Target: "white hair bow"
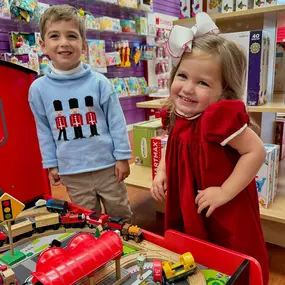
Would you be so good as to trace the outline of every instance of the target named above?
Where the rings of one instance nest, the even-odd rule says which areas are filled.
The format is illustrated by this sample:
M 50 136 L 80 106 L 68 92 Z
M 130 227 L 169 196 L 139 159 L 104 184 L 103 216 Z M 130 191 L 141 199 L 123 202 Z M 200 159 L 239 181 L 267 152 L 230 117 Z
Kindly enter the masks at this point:
M 192 46 L 192 41 L 196 38 L 205 34 L 210 33 L 218 34 L 219 30 L 218 28 L 208 14 L 204 12 L 201 12 L 196 15 L 196 25 L 191 28 L 183 27 L 184 26 L 175 25 L 171 30 L 167 45 L 167 48 L 171 56 L 172 56 L 174 65 L 178 64 L 183 53 L 187 50 L 191 52 Z

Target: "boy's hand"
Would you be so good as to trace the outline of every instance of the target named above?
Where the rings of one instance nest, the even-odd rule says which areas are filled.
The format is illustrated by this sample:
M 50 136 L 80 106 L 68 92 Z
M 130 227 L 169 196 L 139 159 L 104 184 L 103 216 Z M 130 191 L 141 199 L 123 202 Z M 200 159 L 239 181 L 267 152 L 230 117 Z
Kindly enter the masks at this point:
M 163 170 L 159 170 L 156 175 L 153 181 L 152 186 L 150 190 L 152 197 L 157 201 L 163 201 L 166 197 L 167 183 L 167 179 L 166 172 Z
M 119 160 L 121 161 L 117 161 L 115 167 L 115 174 L 117 178 L 117 181 L 118 183 L 125 180 L 129 175 L 130 173 L 130 169 L 129 165 L 128 160 Z
M 209 187 L 202 191 L 198 191 L 198 195 L 196 196 L 195 203 L 198 204 L 198 211 L 199 215 L 205 208 L 207 210 L 206 215 L 206 217 L 208 217 L 212 214 L 215 209 L 221 206 L 231 200 L 231 199 L 226 191 L 220 187 Z
M 58 168 L 56 167 L 54 168 L 50 168 L 48 171 L 48 175 L 50 182 L 53 186 L 57 186 L 61 184 L 60 178 L 58 174 Z

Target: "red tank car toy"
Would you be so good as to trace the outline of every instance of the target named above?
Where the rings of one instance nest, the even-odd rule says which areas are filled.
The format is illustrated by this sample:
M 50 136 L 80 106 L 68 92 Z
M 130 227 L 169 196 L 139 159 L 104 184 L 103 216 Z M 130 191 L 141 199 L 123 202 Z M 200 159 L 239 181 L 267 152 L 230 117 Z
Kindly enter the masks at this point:
M 0 233 L 0 246 L 1 248 L 4 244 L 7 238 L 7 235 L 5 233 L 1 232 Z
M 60 216 L 61 223 L 65 228 L 74 227 L 74 228 L 79 227 L 84 227 L 86 222 L 85 216 L 86 215 L 82 213 L 76 214 L 72 212 L 68 212 Z
M 109 218 L 109 215 L 105 214 L 99 214 L 95 212 L 94 212 L 89 215 L 86 216 L 86 221 L 89 228 L 94 228 L 101 224 L 102 228 L 107 222 Z
M 153 260 L 153 282 L 155 282 L 157 284 L 163 284 L 162 281 L 163 283 L 163 279 L 162 262 L 159 260 Z
M 89 233 L 81 233 L 72 238 L 66 249 L 55 247 L 49 248 L 42 252 L 39 257 L 36 264 L 36 271 L 32 273 L 32 284 L 43 285 L 59 285 L 74 284 L 86 277 L 89 277 L 93 275 L 94 271 L 114 259 L 120 259 L 123 250 L 122 239 L 115 233 L 111 231 L 104 233 L 97 239 Z
M 121 232 L 125 223 L 122 218 L 114 218 L 110 217 L 107 222 L 107 228 L 113 230 L 119 230 Z

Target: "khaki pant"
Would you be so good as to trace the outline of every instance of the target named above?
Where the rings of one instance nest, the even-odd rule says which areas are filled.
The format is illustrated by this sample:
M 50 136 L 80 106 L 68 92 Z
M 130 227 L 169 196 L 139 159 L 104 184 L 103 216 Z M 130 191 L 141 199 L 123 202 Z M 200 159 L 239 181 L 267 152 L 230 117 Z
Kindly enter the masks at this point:
M 66 187 L 72 203 L 95 211 L 99 213 L 102 213 L 100 202 L 101 201 L 104 207 L 106 213 L 113 217 L 118 217 L 122 218 L 126 221 L 131 222 L 131 218 L 132 214 L 124 181 L 119 183 L 116 180 L 115 171 L 115 167 L 111 167 L 106 169 L 78 174 L 68 175 L 61 175 L 60 177 L 61 181 Z

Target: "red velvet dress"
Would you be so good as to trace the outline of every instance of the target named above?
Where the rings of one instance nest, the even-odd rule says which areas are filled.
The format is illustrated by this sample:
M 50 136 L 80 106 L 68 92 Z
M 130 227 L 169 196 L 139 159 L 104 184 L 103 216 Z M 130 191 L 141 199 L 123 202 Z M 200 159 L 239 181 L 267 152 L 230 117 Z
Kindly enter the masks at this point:
M 228 139 L 244 129 L 249 122 L 249 118 L 246 112 L 244 103 L 240 101 L 227 101 L 218 102 L 211 105 L 200 116 L 187 119 L 177 116 L 177 120 L 168 140 L 166 158 L 166 168 L 168 180 L 165 221 L 165 229 L 175 229 L 193 236 L 256 258 L 260 264 L 263 272 L 264 285 L 268 285 L 268 258 L 260 221 L 258 197 L 255 179 L 246 188 L 233 199 L 224 205 L 216 209 L 210 217 L 206 219 L 205 214 L 198 214 L 195 199 L 198 190 L 202 190 L 212 186 L 221 186 L 230 175 L 240 157 L 238 152 L 226 144 Z

